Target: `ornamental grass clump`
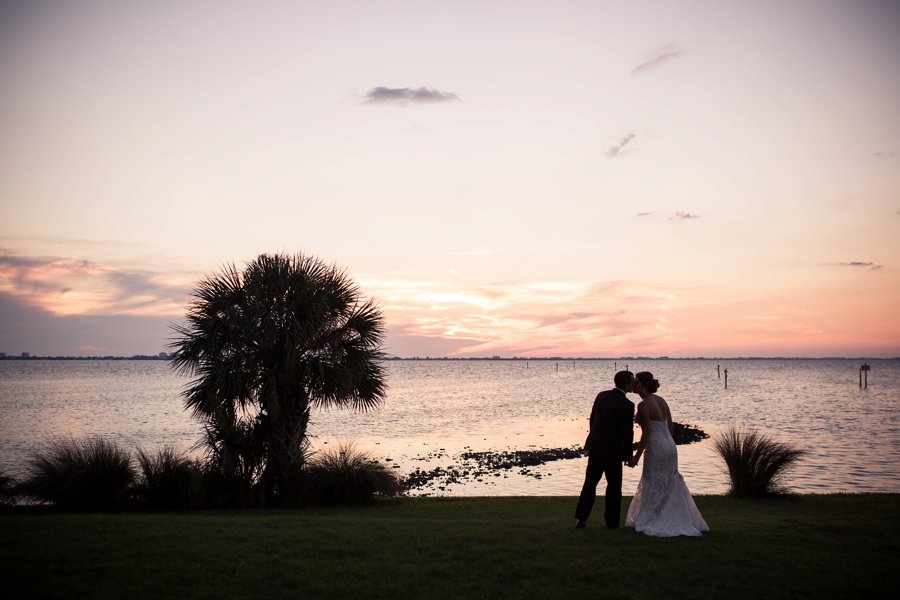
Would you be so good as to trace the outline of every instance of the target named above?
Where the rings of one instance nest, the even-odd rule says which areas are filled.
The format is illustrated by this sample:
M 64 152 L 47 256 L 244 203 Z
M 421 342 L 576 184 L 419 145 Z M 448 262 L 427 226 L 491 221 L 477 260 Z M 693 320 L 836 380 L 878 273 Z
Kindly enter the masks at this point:
M 729 494 L 736 497 L 758 497 L 786 493 L 787 489 L 783 484 L 789 469 L 807 452 L 790 444 L 775 441 L 766 435 L 754 430 L 744 430 L 731 426 L 715 436 L 713 440 L 713 447 L 722 459 L 730 481 Z
M 28 462 L 28 474 L 20 488 L 23 494 L 42 501 L 51 502 L 65 509 L 88 511 L 106 511 L 122 506 L 127 500 L 128 492 L 136 477 L 130 454 L 114 442 L 98 437 L 79 440 L 68 438 L 51 441 L 36 450 Z
M 11 505 L 16 503 L 16 488 L 14 480 L 2 471 L 0 471 L 0 505 Z
M 399 480 L 395 473 L 363 451 L 358 450 L 352 443 L 343 443 L 332 449 L 323 450 L 314 455 L 306 466 L 304 476 L 304 499 L 306 503 L 314 505 L 330 505 L 372 503 L 378 497 L 396 496 L 400 490 Z
M 203 502 L 203 477 L 201 465 L 168 445 L 151 455 L 140 449 L 137 452 L 142 478 L 137 490 L 148 508 L 158 510 L 185 510 L 199 508 Z

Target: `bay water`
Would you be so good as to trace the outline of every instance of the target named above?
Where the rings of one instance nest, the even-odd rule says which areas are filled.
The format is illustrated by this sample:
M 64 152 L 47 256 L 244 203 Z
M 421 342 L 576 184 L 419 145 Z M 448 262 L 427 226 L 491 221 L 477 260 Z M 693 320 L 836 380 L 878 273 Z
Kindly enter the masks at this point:
M 668 401 L 675 420 L 697 426 L 713 436 L 730 425 L 755 429 L 808 451 L 786 481 L 793 491 L 807 493 L 844 492 L 900 492 L 900 360 L 869 360 L 868 387 L 859 387 L 859 359 L 633 359 L 625 360 L 422 360 L 384 361 L 389 389 L 382 407 L 365 413 L 331 409 L 314 411 L 310 428 L 314 450 L 350 442 L 403 475 L 418 469 L 453 468 L 462 452 L 530 450 L 572 447 L 584 442 L 591 405 L 597 392 L 611 387 L 615 369 L 650 370 L 662 384 L 658 393 Z M 0 470 L 21 477 L 32 450 L 54 437 L 106 436 L 130 448 L 153 450 L 165 444 L 189 451 L 201 437 L 202 425 L 184 410 L 181 393 L 189 379 L 174 374 L 166 361 L 145 360 L 0 360 Z M 412 493 L 443 495 L 578 495 L 587 459 L 579 458 L 550 462 L 523 471 L 515 469 Z M 726 491 L 727 481 L 710 439 L 679 447 L 679 468 L 693 494 L 717 494 Z M 632 494 L 640 475 L 640 467 L 625 470 L 623 492 Z M 728 388 L 723 380 L 728 369 Z

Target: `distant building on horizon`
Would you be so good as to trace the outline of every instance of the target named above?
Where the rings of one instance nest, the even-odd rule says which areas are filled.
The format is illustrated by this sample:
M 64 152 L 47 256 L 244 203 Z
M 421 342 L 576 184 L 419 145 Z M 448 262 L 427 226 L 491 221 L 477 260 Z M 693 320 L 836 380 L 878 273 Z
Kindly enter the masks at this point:
M 164 352 L 161 352 L 158 354 L 158 358 L 163 359 L 165 360 L 169 358 L 169 357 L 168 353 Z
M 28 352 L 22 352 L 21 354 L 21 358 L 30 358 L 30 353 Z

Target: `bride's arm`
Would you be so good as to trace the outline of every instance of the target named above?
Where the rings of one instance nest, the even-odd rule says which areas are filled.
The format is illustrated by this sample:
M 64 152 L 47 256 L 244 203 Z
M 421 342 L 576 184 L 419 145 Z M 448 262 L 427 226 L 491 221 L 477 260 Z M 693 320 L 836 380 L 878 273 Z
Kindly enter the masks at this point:
M 630 462 L 632 466 L 637 465 L 647 445 L 652 434 L 651 431 L 649 415 L 643 402 L 638 407 L 637 411 L 638 421 L 641 428 L 641 437 L 638 448 L 634 456 Z

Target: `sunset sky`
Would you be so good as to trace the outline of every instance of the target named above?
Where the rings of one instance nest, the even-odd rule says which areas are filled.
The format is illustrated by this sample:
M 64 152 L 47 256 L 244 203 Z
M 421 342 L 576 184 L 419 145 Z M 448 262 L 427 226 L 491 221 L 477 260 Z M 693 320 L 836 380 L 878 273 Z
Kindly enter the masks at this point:
M 343 267 L 385 310 L 388 354 L 404 356 L 900 356 L 900 3 L 889 0 L 667 1 L 351 1 L 307 2 L 21 0 L 0 2 L 0 352 L 46 355 L 153 354 L 163 350 L 196 282 L 231 261 L 239 266 L 263 252 L 307 253 Z

